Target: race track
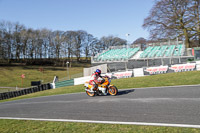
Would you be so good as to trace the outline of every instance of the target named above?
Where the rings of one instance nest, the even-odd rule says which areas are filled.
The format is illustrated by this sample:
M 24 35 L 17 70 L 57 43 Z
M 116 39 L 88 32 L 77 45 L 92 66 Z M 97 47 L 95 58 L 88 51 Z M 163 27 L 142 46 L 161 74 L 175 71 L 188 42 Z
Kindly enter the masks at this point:
M 103 96 L 89 97 L 84 93 L 68 94 L 64 95 L 50 96 L 35 98 L 0 103 L 0 120 L 6 117 L 13 118 L 28 118 L 51 119 L 84 120 L 97 121 L 130 122 L 153 123 L 183 124 L 192 125 L 196 125 L 200 127 L 200 86 L 178 86 L 174 87 L 167 87 L 145 88 L 124 90 L 120 90 L 118 96 Z

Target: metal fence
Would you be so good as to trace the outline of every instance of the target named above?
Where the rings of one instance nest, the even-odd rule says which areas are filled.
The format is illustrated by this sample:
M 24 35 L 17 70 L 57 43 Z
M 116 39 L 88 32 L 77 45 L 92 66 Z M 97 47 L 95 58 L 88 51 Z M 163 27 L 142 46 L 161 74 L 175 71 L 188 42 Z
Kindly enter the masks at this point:
M 59 81 L 55 83 L 56 88 L 68 86 L 73 86 L 74 84 L 74 79 L 70 80 Z

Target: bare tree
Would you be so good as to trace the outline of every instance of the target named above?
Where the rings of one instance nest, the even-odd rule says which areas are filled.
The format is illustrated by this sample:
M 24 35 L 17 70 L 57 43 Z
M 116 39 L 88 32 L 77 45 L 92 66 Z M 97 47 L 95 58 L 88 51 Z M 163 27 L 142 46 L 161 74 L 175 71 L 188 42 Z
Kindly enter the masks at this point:
M 73 48 L 73 53 L 76 57 L 77 58 L 77 62 L 81 61 L 80 60 L 81 54 L 82 49 L 81 51 L 83 45 L 85 41 L 85 38 L 87 34 L 87 32 L 81 30 L 77 30 L 79 31 L 74 32 L 74 41 L 73 46 L 74 50 Z
M 146 43 L 146 39 L 145 39 L 142 37 L 141 37 L 137 39 L 132 43 L 135 44 L 145 44 Z
M 29 39 L 28 35 L 28 31 L 25 29 L 23 29 L 20 33 L 21 39 L 23 44 L 22 47 L 22 53 L 23 57 L 21 58 L 26 59 L 27 53 L 28 39 Z
M 49 37 L 48 39 L 49 35 L 50 33 L 51 35 L 51 31 L 47 29 L 46 30 L 45 28 L 41 30 L 41 34 L 42 44 L 43 52 L 42 50 L 43 54 L 43 58 L 47 58 L 48 56 L 48 50 L 49 46 L 48 48 L 49 42 Z
M 83 54 L 85 54 L 86 60 L 88 60 L 88 56 L 92 55 L 92 51 L 95 50 L 91 48 L 95 48 L 92 46 L 96 45 L 96 41 L 97 39 L 93 37 L 94 36 L 90 34 L 86 34 L 85 37 L 85 43 L 83 45 Z
M 72 52 L 74 40 L 74 36 L 75 32 L 73 31 L 69 31 L 65 32 L 65 34 L 63 46 L 65 55 L 68 57 L 70 64 L 71 67 L 71 59 L 73 52 Z
M 195 25 L 191 25 L 193 31 L 194 39 L 192 40 L 197 41 L 197 39 L 200 46 L 200 1 L 198 0 L 193 0 L 192 6 L 189 11 L 192 17 L 191 20 L 192 21 L 194 22 L 190 24 L 194 24 Z
M 195 29 L 196 25 L 195 23 L 198 22 L 194 18 L 196 14 L 196 10 L 195 10 L 194 14 L 191 14 L 191 10 L 195 8 L 193 8 L 196 0 L 157 0 L 150 12 L 150 14 L 144 21 L 143 27 L 149 30 L 150 32 L 150 38 L 154 39 L 163 38 L 175 38 L 176 36 L 185 38 L 185 43 L 187 48 L 190 47 L 190 39 L 195 35 L 193 29 Z M 194 9 L 199 9 L 200 8 L 196 8 Z
M 1 30 L 0 31 L 0 59 L 3 59 L 3 50 L 4 52 L 3 47 L 3 34 Z
M 72 57 L 76 57 L 79 62 L 81 57 L 85 57 L 88 61 L 88 57 L 94 55 L 111 46 L 118 46 L 126 44 L 126 40 L 116 37 L 110 36 L 106 37 L 102 37 L 100 41 L 92 35 L 83 30 L 73 31 L 53 31 L 46 29 L 37 29 L 27 28 L 23 25 L 18 23 L 14 23 L 7 21 L 0 21 L 0 59 L 7 59 L 9 63 L 11 59 L 22 59 L 26 61 L 26 59 L 33 59 L 54 58 L 58 59 L 63 58 L 63 65 L 67 61 L 69 61 L 71 66 Z M 68 57 L 68 60 L 67 60 L 63 57 Z
M 22 49 L 22 45 L 21 34 L 20 34 L 22 30 L 26 29 L 25 28 L 24 25 L 22 25 L 17 22 L 17 23 L 14 24 L 14 31 L 13 35 L 14 41 L 15 51 L 16 55 L 15 53 L 16 59 L 20 60 L 18 59 L 22 58 L 20 56 Z
M 55 49 L 55 54 L 57 59 L 61 58 L 60 57 L 61 45 L 62 40 L 61 39 L 62 36 L 61 33 L 62 35 L 61 31 L 55 31 L 54 41 Z
M 104 49 L 104 50 L 109 48 L 111 46 L 121 46 L 126 44 L 127 42 L 127 41 L 118 37 L 111 36 L 105 37 L 105 36 L 101 38 L 100 41 L 102 45 L 102 49 Z
M 6 22 L 7 21 L 3 21 L 0 23 L 1 37 L 2 35 L 1 47 L 3 51 L 2 52 L 2 58 L 7 59 L 8 63 L 9 61 L 9 60 L 13 58 L 13 51 L 12 53 L 13 45 L 13 23 L 12 23 L 8 21 Z

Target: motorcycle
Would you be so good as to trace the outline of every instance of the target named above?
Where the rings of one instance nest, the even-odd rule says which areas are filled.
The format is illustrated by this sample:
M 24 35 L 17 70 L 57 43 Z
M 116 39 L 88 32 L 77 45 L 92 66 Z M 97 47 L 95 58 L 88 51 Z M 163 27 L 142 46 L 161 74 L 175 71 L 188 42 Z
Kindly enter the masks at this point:
M 88 81 L 84 83 L 86 84 L 83 86 L 87 87 L 85 89 L 87 95 L 91 97 L 98 95 L 105 95 L 109 94 L 113 96 L 117 95 L 118 91 L 117 87 L 113 85 L 109 84 L 111 83 L 111 79 L 107 76 L 102 77 L 102 80 L 99 81 L 96 86 L 93 90 L 92 92 L 91 89 L 93 85 L 90 85 Z

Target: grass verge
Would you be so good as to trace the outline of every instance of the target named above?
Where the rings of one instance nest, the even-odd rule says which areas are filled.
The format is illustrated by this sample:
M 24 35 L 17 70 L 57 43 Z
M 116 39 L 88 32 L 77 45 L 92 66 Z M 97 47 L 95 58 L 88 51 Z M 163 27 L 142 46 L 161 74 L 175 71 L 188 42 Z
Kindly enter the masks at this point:
M 60 79 L 64 77 L 72 77 L 77 75 L 75 74 L 81 74 L 76 76 L 82 76 L 83 71 L 83 67 L 77 67 L 69 68 L 69 73 L 67 72 L 67 68 L 65 67 L 61 67 L 43 66 L 44 67 L 38 66 L 1 66 L 0 69 L 0 79 L 1 79 L 0 83 L 0 87 L 16 87 L 16 86 L 20 88 L 30 87 L 31 85 L 31 81 L 43 81 L 43 83 L 46 82 L 52 82 L 54 77 L 54 76 L 58 76 Z M 21 75 L 24 74 L 25 74 L 25 79 L 23 79 L 23 86 L 22 83 Z M 41 69 L 42 67 L 44 71 L 42 72 L 40 71 Z
M 190 128 L 167 127 L 151 126 L 141 126 L 129 125 L 109 124 L 103 124 L 83 123 L 61 122 L 56 122 L 36 121 L 16 120 L 0 120 L 0 126 L 1 124 L 0 131 L 2 133 L 51 133 L 95 133 L 114 133 L 118 132 L 123 133 L 199 133 L 200 129 Z

